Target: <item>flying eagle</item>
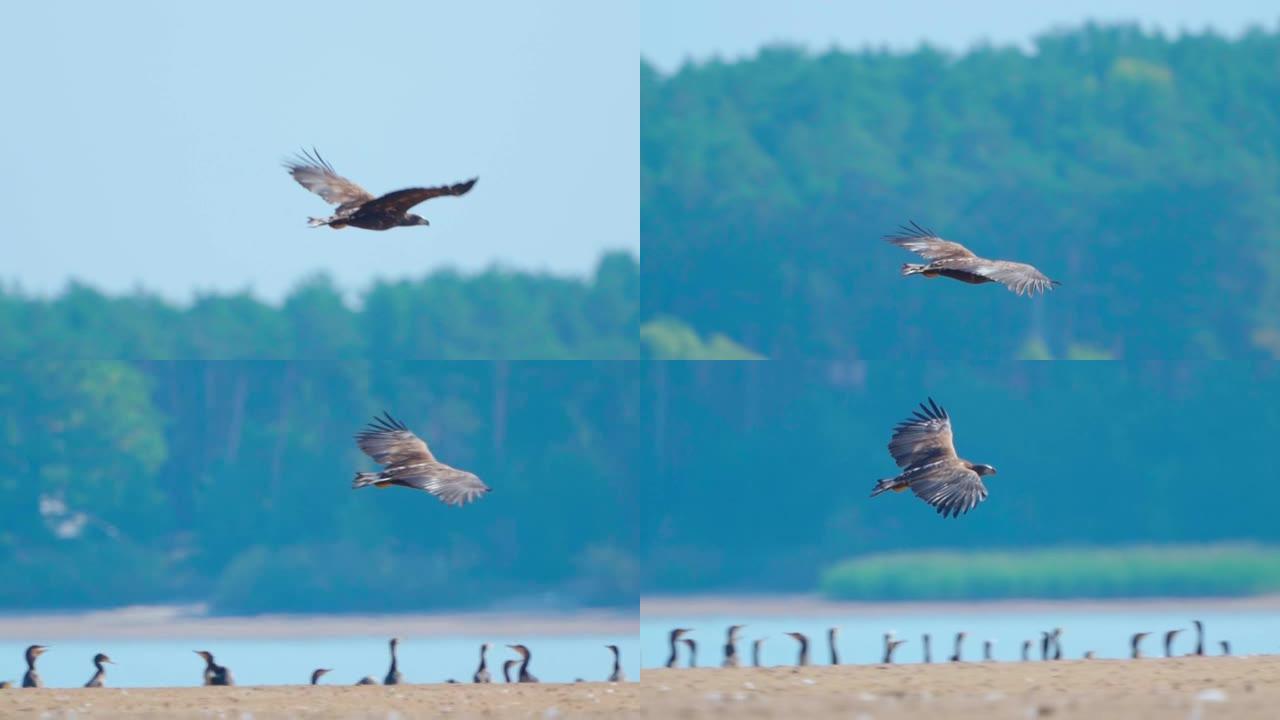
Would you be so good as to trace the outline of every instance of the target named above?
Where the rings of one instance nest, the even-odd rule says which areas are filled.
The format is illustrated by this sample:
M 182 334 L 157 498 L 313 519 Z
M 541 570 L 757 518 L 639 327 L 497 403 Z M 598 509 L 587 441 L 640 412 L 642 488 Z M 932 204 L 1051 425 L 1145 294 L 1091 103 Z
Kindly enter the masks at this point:
M 284 163 L 291 176 L 301 185 L 337 207 L 333 215 L 327 218 L 308 218 L 309 227 L 327 226 L 338 229 L 349 226 L 373 230 L 385 230 L 400 226 L 430 225 L 427 219 L 407 211 L 418 204 L 432 198 L 443 196 L 462 196 L 472 189 L 478 178 L 451 185 L 402 189 L 377 197 L 337 173 L 314 149 L 310 152 L 302 151 L 297 157 Z
M 425 442 L 414 434 L 403 424 L 384 411 L 384 416 L 376 418 L 362 431 L 355 436 L 359 449 L 385 468 L 379 472 L 357 472 L 353 482 L 353 489 L 371 485 L 382 488 L 398 485 L 423 490 L 433 495 L 446 504 L 459 506 L 475 500 L 491 490 L 476 475 L 451 467 L 436 460 Z
M 928 278 L 942 276 L 973 284 L 999 282 L 1018 295 L 1046 292 L 1061 283 L 1047 277 L 1032 265 L 1004 260 L 989 260 L 977 256 L 961 244 L 941 239 L 932 231 L 912 222 L 907 226 L 901 226 L 898 233 L 884 237 L 888 242 L 915 253 L 928 260 L 927 264 L 903 264 L 901 274 L 905 276 L 918 274 Z
M 932 506 L 944 517 L 956 517 L 965 513 L 987 498 L 988 492 L 980 477 L 997 474 L 995 468 L 985 464 L 972 463 L 957 456 L 954 446 L 950 418 L 946 411 L 929 398 L 927 406 L 923 402 L 913 416 L 897 425 L 888 446 L 889 452 L 903 472 L 895 477 L 879 480 L 873 488 L 871 497 L 890 491 L 899 492 L 909 489 Z

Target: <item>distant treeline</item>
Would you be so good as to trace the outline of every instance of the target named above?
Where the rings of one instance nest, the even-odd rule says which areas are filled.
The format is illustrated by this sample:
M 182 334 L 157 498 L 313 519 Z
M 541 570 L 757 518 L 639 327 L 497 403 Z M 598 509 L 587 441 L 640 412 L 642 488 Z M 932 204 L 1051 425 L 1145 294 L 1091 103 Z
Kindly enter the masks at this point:
M 211 601 L 218 612 L 312 611 L 409 611 L 435 608 L 633 606 L 637 597 L 638 514 L 640 382 L 633 363 L 417 362 L 383 359 L 336 362 L 214 361 L 56 361 L 0 362 L 0 609 L 77 607 L 180 601 Z M 353 471 L 377 467 L 354 446 L 352 434 L 384 408 L 424 436 L 442 461 L 476 472 L 494 491 L 472 506 L 449 508 L 424 493 L 399 488 L 351 490 Z
M 871 601 L 919 601 L 1038 598 L 1049 599 L 1094 598 L 1246 596 L 1280 592 L 1280 548 L 1242 545 L 1173 546 L 1155 547 L 1036 549 L 997 552 L 953 550 L 929 552 L 888 553 L 853 559 L 833 566 L 823 573 L 820 585 L 823 594 L 833 599 Z
M 202 296 L 187 308 L 144 293 L 110 297 L 84 285 L 73 285 L 55 299 L 37 299 L 12 291 L 0 291 L 0 358 L 182 359 L 409 358 L 440 359 L 598 359 L 633 358 L 641 355 L 638 332 L 639 262 L 633 253 L 606 253 L 592 278 L 581 279 L 496 269 L 468 276 L 444 269 L 417 280 L 375 282 L 361 297 L 359 308 L 350 306 L 328 276 L 317 276 L 298 285 L 279 306 L 267 304 L 246 293 Z
M 719 333 L 766 357 L 913 358 L 1280 358 L 1280 72 L 1280 32 L 1252 30 L 1232 40 L 1211 34 L 1170 36 L 1129 26 L 1091 26 L 1039 36 L 1032 50 L 982 45 L 958 55 L 925 46 L 911 52 L 766 49 L 746 61 L 689 63 L 671 75 L 641 63 L 643 318 L 678 317 L 703 336 Z M 1029 261 L 1064 283 L 1048 297 L 1031 302 L 997 287 L 899 277 L 899 265 L 916 258 L 879 238 L 912 219 L 987 256 Z
M 919 573 L 897 572 L 892 577 L 913 578 L 911 586 L 858 584 L 877 596 L 943 594 L 953 575 L 984 557 L 978 551 L 1252 542 L 1271 552 L 1279 545 L 1280 463 L 1272 450 L 1280 430 L 1280 365 L 1271 362 L 929 363 L 775 360 L 753 363 L 659 363 L 648 367 L 645 393 L 654 399 L 645 438 L 641 562 L 648 592 L 813 592 L 826 569 L 848 560 L 894 552 L 953 551 L 957 569 L 925 573 L 923 561 L 903 564 Z M 911 493 L 868 496 L 875 481 L 898 472 L 886 448 L 893 426 L 931 395 L 950 412 L 960 456 L 995 466 L 998 473 L 985 479 L 991 497 L 962 518 L 944 519 Z M 1084 568 L 1062 580 L 1081 583 L 1073 592 L 1119 592 L 1140 587 L 1195 588 L 1192 582 L 1083 581 L 1090 571 Z M 1225 555 L 1217 579 L 1236 571 Z M 1028 566 L 1001 566 L 1011 579 Z M 1102 569 L 1101 559 L 1090 558 L 1079 567 Z M 1214 582 L 1223 592 L 1250 586 Z

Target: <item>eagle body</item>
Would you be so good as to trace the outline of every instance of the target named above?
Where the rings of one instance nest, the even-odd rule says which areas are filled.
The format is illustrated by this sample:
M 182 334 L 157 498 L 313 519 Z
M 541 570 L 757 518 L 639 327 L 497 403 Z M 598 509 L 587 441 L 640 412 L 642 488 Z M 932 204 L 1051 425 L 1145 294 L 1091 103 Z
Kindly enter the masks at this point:
M 954 447 L 950 418 L 946 410 L 930 399 L 911 417 L 896 426 L 887 449 L 902 472 L 896 476 L 877 481 L 871 493 L 871 498 L 886 492 L 901 492 L 909 489 L 945 517 L 956 517 L 967 512 L 987 498 L 988 492 L 981 478 L 996 473 L 995 467 L 969 461 L 958 456 Z
M 919 255 L 930 262 L 926 264 L 903 264 L 902 276 L 919 275 L 927 278 L 945 277 L 971 284 L 1001 283 L 1017 295 L 1033 295 L 1050 290 L 1061 283 L 1049 278 L 1032 265 L 1004 260 L 993 260 L 979 257 L 959 243 L 946 240 L 914 223 L 900 228 L 898 232 L 885 238 L 890 243 Z

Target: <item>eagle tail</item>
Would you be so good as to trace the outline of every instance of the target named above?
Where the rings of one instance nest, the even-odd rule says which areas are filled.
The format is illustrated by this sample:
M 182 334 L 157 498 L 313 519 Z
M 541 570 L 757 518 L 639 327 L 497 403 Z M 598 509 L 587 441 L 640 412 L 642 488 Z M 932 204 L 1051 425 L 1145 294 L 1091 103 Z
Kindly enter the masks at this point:
M 901 270 L 901 276 L 908 276 L 921 273 L 925 270 L 927 266 L 922 264 L 918 264 L 904 263 Z
M 382 479 L 379 473 L 367 472 L 356 472 L 352 486 L 353 490 L 367 486 L 376 485 Z
M 874 497 L 888 491 L 896 491 L 906 486 L 902 483 L 899 477 L 883 479 L 879 480 L 873 488 L 870 497 Z
M 307 223 L 308 227 L 320 227 L 329 224 L 329 220 L 321 218 L 309 217 Z

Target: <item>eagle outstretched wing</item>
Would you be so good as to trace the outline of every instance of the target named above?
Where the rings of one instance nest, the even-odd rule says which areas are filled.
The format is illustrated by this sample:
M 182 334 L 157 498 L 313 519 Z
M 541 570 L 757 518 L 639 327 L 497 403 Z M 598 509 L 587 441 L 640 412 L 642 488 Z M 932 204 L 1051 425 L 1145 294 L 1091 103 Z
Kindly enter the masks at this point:
M 935 508 L 938 513 L 944 517 L 956 517 L 965 513 L 987 498 L 988 492 L 979 475 L 957 460 L 953 460 L 920 467 L 919 473 L 912 477 L 909 486 L 914 494 Z M 908 475 L 913 475 L 909 470 Z
M 400 216 L 416 205 L 429 199 L 444 196 L 458 196 L 467 194 L 479 179 L 473 178 L 464 182 L 441 186 L 418 188 L 409 188 L 388 193 L 364 205 L 362 210 L 370 212 L 388 213 L 394 216 Z
M 397 480 L 400 484 L 426 491 L 448 505 L 460 506 L 473 501 L 490 491 L 489 487 L 473 474 L 457 470 L 440 464 L 436 470 L 419 470 L 397 475 Z
M 427 463 L 436 461 L 426 443 L 414 434 L 401 422 L 393 418 L 385 410 L 382 417 L 377 417 L 363 430 L 355 436 L 358 445 L 364 453 L 385 467 L 399 466 L 417 463 Z
M 957 459 L 949 414 L 930 397 L 927 404 L 921 403 L 920 410 L 913 412 L 913 416 L 897 425 L 891 438 L 888 448 L 898 466 L 905 470 L 936 462 Z
M 1032 265 L 1018 262 L 997 260 L 984 260 L 965 266 L 965 269 L 994 281 L 1002 284 L 1017 295 L 1032 295 L 1049 291 L 1061 283 L 1049 278 Z
M 931 230 L 921 227 L 913 221 L 908 225 L 901 226 L 896 234 L 885 236 L 885 240 L 897 246 L 917 254 L 930 261 L 960 258 L 975 258 L 976 256 L 964 246 L 958 243 L 941 239 Z
M 303 150 L 293 159 L 285 162 L 284 165 L 294 179 L 305 188 L 315 193 L 327 202 L 338 206 L 337 211 L 341 212 L 355 208 L 374 198 L 373 195 L 355 183 L 337 174 L 330 164 L 313 148 L 310 152 Z

